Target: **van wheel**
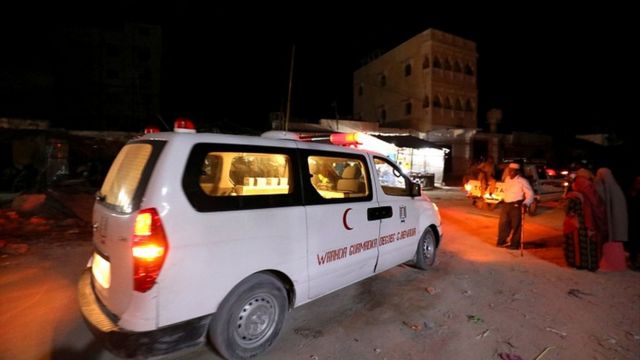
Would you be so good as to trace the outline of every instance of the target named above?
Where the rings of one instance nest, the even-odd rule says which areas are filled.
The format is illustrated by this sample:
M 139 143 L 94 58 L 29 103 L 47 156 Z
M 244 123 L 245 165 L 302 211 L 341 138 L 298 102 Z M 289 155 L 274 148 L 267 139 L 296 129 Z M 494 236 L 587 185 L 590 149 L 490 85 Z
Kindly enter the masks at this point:
M 287 296 L 286 291 L 278 279 L 268 274 L 256 274 L 235 287 L 225 298 L 215 314 L 209 326 L 209 339 L 223 357 L 229 359 L 246 359 L 254 357 L 268 349 L 276 339 L 282 327 L 287 309 Z
M 427 228 L 423 234 L 418 244 L 416 255 L 416 260 L 415 264 L 419 269 L 426 270 L 434 265 L 436 254 L 436 243 L 435 236 L 431 228 Z

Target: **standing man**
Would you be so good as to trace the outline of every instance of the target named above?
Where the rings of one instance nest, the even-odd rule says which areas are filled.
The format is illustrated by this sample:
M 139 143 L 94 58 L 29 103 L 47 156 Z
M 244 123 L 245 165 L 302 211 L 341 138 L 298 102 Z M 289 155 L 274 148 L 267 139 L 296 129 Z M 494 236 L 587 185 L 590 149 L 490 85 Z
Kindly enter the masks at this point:
M 506 170 L 508 174 L 503 185 L 504 196 L 503 200 L 504 204 L 500 215 L 498 239 L 497 244 L 498 247 L 505 247 L 514 250 L 519 249 L 521 238 L 521 221 L 522 211 L 534 201 L 534 193 L 528 181 L 523 177 L 518 174 L 520 167 L 519 163 L 510 163 Z M 511 242 L 507 241 L 511 234 Z

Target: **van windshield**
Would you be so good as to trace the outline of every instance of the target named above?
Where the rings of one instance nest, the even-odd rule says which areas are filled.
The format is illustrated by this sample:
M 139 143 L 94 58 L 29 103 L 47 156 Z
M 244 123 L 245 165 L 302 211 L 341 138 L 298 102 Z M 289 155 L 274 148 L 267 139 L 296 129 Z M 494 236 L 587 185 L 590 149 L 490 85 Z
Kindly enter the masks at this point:
M 105 203 L 115 206 L 124 212 L 131 212 L 133 207 L 133 200 L 143 172 L 151 155 L 153 148 L 151 144 L 145 143 L 127 144 L 120 152 L 114 161 L 110 169 L 100 190 L 99 195 Z

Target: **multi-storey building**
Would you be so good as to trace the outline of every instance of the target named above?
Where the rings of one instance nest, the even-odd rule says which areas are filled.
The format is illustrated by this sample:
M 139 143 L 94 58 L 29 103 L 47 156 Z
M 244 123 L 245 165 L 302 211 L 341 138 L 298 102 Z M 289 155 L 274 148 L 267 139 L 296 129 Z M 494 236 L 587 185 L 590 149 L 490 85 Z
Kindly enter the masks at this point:
M 376 120 L 384 127 L 413 129 L 422 132 L 440 129 L 459 128 L 477 128 L 477 117 L 476 46 L 474 42 L 433 29 L 430 29 L 419 34 L 362 67 L 354 73 L 354 117 L 370 121 Z

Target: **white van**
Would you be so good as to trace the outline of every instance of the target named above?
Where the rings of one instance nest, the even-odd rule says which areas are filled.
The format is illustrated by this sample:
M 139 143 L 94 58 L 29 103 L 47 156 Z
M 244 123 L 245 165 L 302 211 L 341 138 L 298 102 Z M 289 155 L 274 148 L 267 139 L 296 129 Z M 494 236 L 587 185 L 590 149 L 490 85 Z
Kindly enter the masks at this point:
M 129 142 L 117 156 L 97 196 L 93 214 L 93 239 L 95 251 L 79 283 L 79 297 L 82 314 L 93 333 L 116 355 L 131 357 L 165 354 L 202 342 L 207 337 L 224 358 L 253 358 L 269 348 L 277 337 L 287 312 L 295 307 L 412 259 L 418 268 L 426 269 L 434 263 L 437 247 L 442 238 L 438 208 L 392 161 L 375 153 L 327 144 L 259 137 L 168 132 L 148 134 Z

